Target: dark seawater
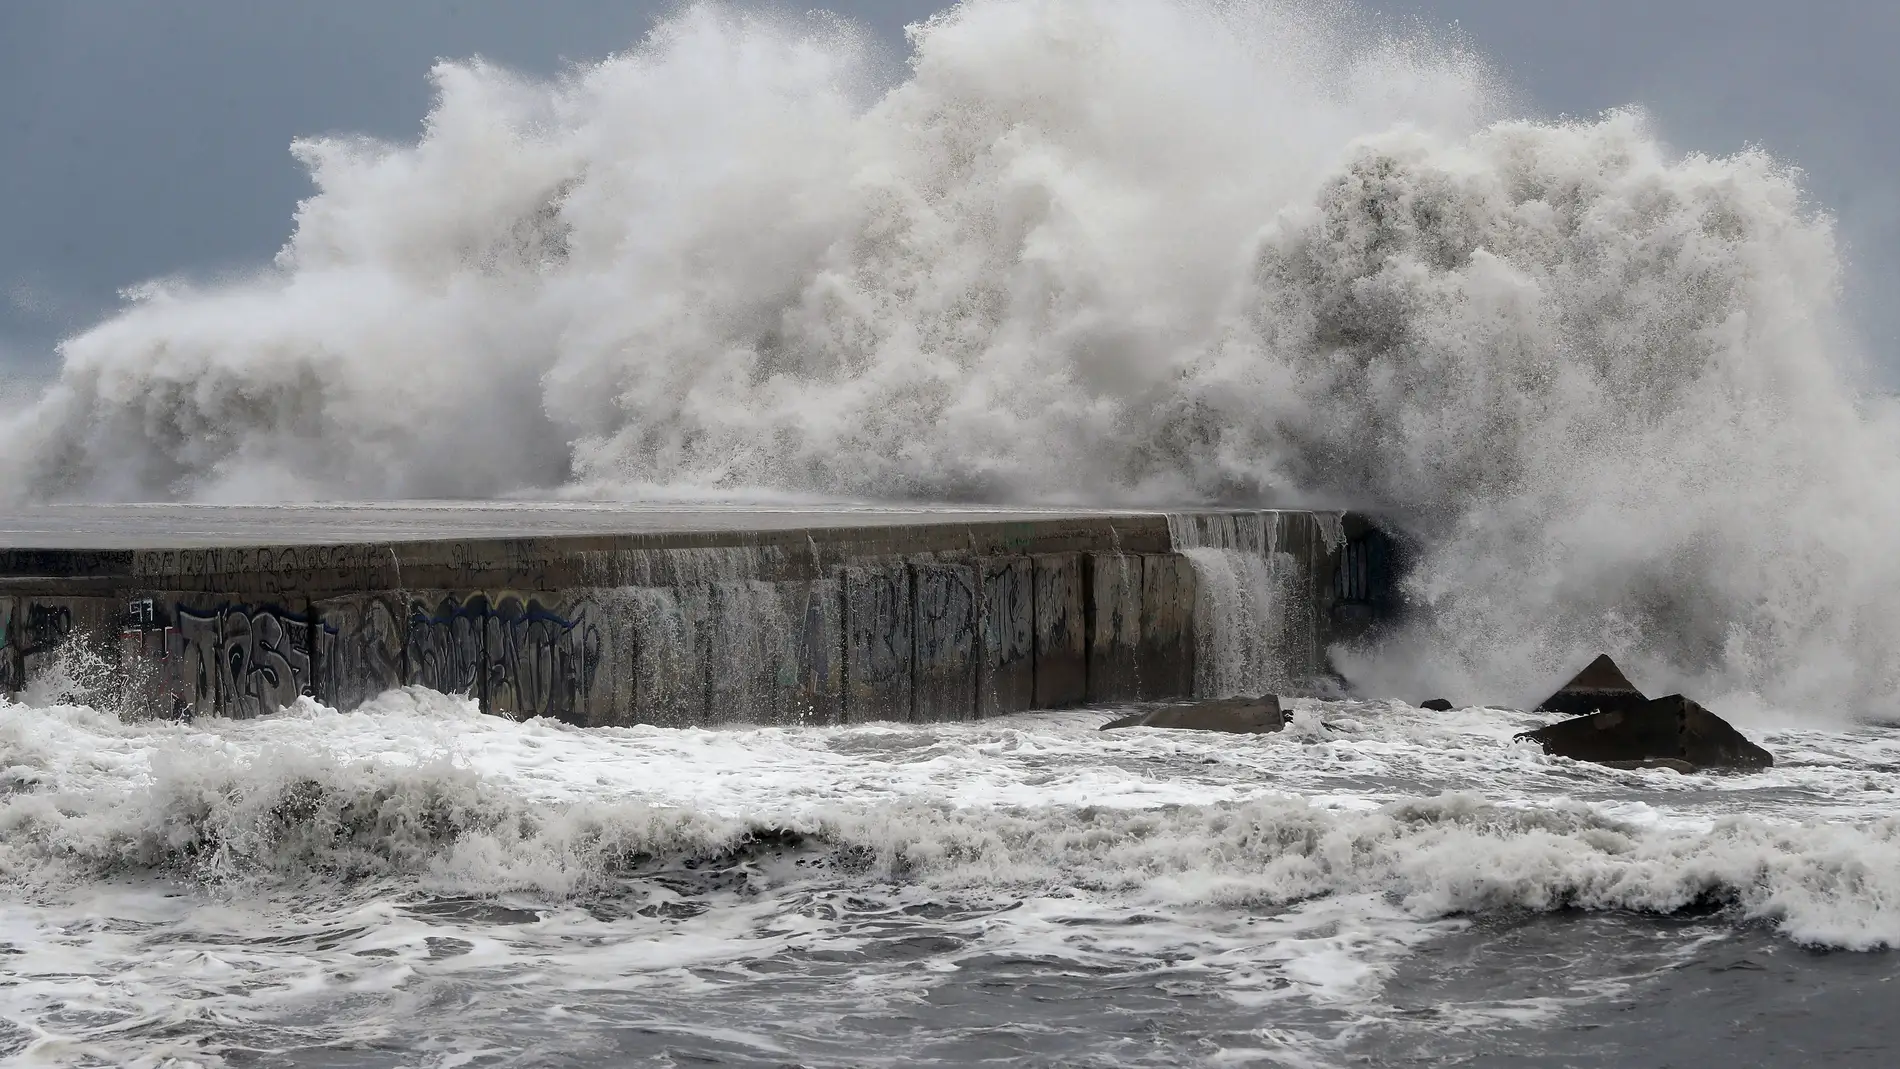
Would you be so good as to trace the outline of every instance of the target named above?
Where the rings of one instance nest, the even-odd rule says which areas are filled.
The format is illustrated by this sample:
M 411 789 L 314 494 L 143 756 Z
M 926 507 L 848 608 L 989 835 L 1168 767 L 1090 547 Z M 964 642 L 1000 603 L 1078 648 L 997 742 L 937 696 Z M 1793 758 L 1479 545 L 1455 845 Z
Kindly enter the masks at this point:
M 1888 1066 L 1895 1057 L 1894 981 L 1900 961 L 1891 951 L 1855 953 L 1795 945 L 1758 925 L 1739 925 L 1720 915 L 1676 917 L 1566 914 L 1492 917 L 1419 951 L 1385 987 L 1395 1015 L 1417 1021 L 1441 1017 L 1444 1005 L 1543 998 L 1566 1006 L 1559 1020 L 1471 1035 L 1449 1030 L 1420 1041 L 1375 1029 L 1351 1050 L 1363 1064 L 1515 1067 Z

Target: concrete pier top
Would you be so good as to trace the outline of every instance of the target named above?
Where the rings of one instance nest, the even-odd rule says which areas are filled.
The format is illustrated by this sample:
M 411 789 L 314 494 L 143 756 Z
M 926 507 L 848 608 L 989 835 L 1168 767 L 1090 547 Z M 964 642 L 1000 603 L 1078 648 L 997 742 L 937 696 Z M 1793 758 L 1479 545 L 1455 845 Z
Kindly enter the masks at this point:
M 1165 553 L 1177 551 L 1176 531 L 1213 531 L 1242 518 L 1302 516 L 1336 531 L 1338 514 L 1234 510 L 1041 509 L 919 505 L 703 503 L 403 503 L 395 504 L 250 505 L 44 505 L 13 510 L 0 519 L 0 593 L 114 596 L 136 589 L 320 596 L 369 589 L 500 587 L 544 591 L 579 586 L 675 586 L 718 569 L 721 555 L 744 554 L 749 575 L 771 581 L 810 579 L 857 560 L 894 557 L 969 558 L 1074 552 Z
M 248 504 L 234 505 L 157 503 L 32 505 L 0 511 L 0 549 L 119 550 L 380 543 L 599 536 L 666 537 L 712 536 L 729 544 L 752 543 L 757 535 L 797 531 L 1074 520 L 1083 518 L 1164 521 L 1168 510 L 796 502 L 683 502 L 408 501 L 396 503 Z

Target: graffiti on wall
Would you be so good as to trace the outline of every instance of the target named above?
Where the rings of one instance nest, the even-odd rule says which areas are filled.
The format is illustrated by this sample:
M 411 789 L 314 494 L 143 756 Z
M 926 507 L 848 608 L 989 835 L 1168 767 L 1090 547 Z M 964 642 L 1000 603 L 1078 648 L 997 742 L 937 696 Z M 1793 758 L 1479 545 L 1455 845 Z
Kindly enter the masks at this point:
M 220 711 L 226 716 L 242 718 L 264 715 L 294 703 L 299 696 L 313 694 L 313 678 L 309 620 L 271 609 L 252 610 L 228 610 L 218 614 Z
M 1086 700 L 1086 661 L 1081 557 L 1077 554 L 1053 554 L 1034 557 L 1034 623 L 1036 634 L 1035 669 L 1035 703 L 1040 707 L 1053 708 Z
M 966 565 L 923 564 L 915 566 L 915 651 L 917 679 L 915 716 L 921 720 L 966 719 L 973 715 L 978 643 L 976 570 Z
M 947 565 L 919 565 L 916 574 L 917 651 L 920 664 L 963 663 L 971 656 L 976 646 L 976 590 L 973 570 L 965 566 Z
M 1031 660 L 1034 648 L 1034 631 L 1031 563 L 1025 558 L 990 563 L 985 570 L 985 602 L 982 623 L 986 662 L 993 669 Z
M 481 697 L 486 667 L 485 644 L 486 598 L 477 594 L 464 601 L 453 596 L 445 596 L 431 605 L 418 601 L 412 603 L 405 647 L 406 683 L 445 693 Z
M 607 650 L 602 612 L 586 599 L 553 606 L 533 596 L 473 594 L 412 601 L 402 653 L 403 677 L 408 684 L 478 699 L 485 711 L 523 718 L 545 716 L 576 723 L 591 723 L 607 715 L 605 695 L 599 692 Z M 366 670 L 380 670 L 376 661 L 394 656 L 374 629 L 379 626 L 372 612 L 364 617 L 365 637 L 361 642 Z
M 73 629 L 72 613 L 67 606 L 30 602 L 21 624 L 20 646 L 23 657 L 53 652 L 71 636 Z
M 167 605 L 150 598 L 132 602 L 120 637 L 121 661 L 126 670 L 127 706 L 155 715 L 219 714 L 233 718 L 272 713 L 307 695 L 346 710 L 403 683 L 479 698 L 487 710 L 518 716 L 551 716 L 583 723 L 597 713 L 596 686 L 605 654 L 599 612 L 585 601 L 556 612 L 536 600 L 507 597 L 492 606 L 484 595 L 413 601 L 405 626 L 392 603 L 381 597 L 346 598 L 324 605 L 320 617 L 270 605 Z M 49 635 L 65 622 L 50 615 L 43 630 Z
M 909 572 L 900 561 L 888 568 L 850 568 L 845 571 L 846 681 L 848 693 L 847 717 L 852 720 L 909 719 L 911 698 L 912 624 Z
M 121 652 L 127 678 L 127 705 L 158 715 L 217 714 L 237 719 L 269 714 L 294 703 L 301 696 L 315 696 L 316 657 L 312 648 L 312 622 L 310 616 L 273 605 L 228 605 L 209 609 L 182 604 L 163 609 L 151 598 L 133 602 L 121 638 Z
M 800 723 L 828 723 L 838 716 L 841 697 L 841 666 L 838 654 L 841 624 L 838 616 L 839 590 L 835 582 L 815 582 L 804 594 L 803 626 L 800 630 L 795 658 L 796 676 L 794 682 L 801 704 L 798 710 Z
M 317 632 L 319 684 L 318 697 L 325 703 L 344 712 L 354 709 L 380 694 L 405 684 L 404 634 L 401 611 L 384 597 L 367 596 L 340 599 L 322 604 Z
M 1022 711 L 1031 708 L 1034 702 L 1034 656 L 1035 642 L 1032 562 L 1026 557 L 989 559 L 983 563 L 983 598 L 979 626 L 983 647 L 978 676 L 977 715 L 985 717 Z
M 537 601 L 510 596 L 499 599 L 485 619 L 486 650 L 487 710 L 521 718 L 544 716 L 584 725 L 591 722 L 594 690 L 603 662 L 605 645 L 599 609 L 584 601 L 571 603 L 557 612 Z

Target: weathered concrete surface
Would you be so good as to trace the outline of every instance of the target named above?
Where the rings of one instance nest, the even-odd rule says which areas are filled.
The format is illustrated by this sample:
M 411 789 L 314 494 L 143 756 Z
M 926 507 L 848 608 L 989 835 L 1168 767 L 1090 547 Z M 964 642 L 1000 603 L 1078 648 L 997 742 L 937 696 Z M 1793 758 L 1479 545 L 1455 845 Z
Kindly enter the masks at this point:
M 913 712 L 914 621 L 909 570 L 903 560 L 892 560 L 880 566 L 854 566 L 845 568 L 846 649 L 845 653 L 846 719 L 854 722 L 881 719 L 910 720 Z
M 982 652 L 978 620 L 979 592 L 978 567 L 965 564 L 920 563 L 912 566 L 914 610 L 914 669 L 915 677 L 913 719 L 920 721 L 951 721 L 972 719 L 976 714 L 978 667 Z
M 498 593 L 483 621 L 484 686 L 485 709 L 516 719 L 547 717 L 584 726 L 606 726 L 614 723 L 616 705 L 624 709 L 625 700 L 615 687 L 618 659 L 611 654 L 615 647 L 610 622 L 587 590 L 546 594 Z
M 403 598 L 396 592 L 384 591 L 322 601 L 312 605 L 319 630 L 316 698 L 335 707 L 347 710 L 404 683 L 407 621 Z
M 1141 695 L 1140 663 L 1143 585 L 1141 555 L 1118 553 L 1085 554 L 1088 589 L 1085 603 L 1087 626 L 1087 700 L 1096 703 L 1138 699 Z
M 23 673 L 20 661 L 20 653 L 13 641 L 17 626 L 16 614 L 19 610 L 18 600 L 12 597 L 0 596 L 0 694 L 16 692 L 23 683 Z
M 267 509 L 136 506 L 129 509 L 58 506 L 0 518 L 0 531 L 30 529 L 0 548 L 0 691 L 14 692 L 68 650 L 82 647 L 121 671 L 124 708 L 149 715 L 261 715 L 306 696 L 346 710 L 400 684 L 466 695 L 500 716 L 546 716 L 581 725 L 824 724 L 880 719 L 963 719 L 1095 701 L 1192 697 L 1206 590 L 1183 544 L 1264 560 L 1295 583 L 1273 621 L 1294 680 L 1315 672 L 1343 596 L 1369 596 L 1331 571 L 1348 549 L 1339 516 L 1328 514 L 907 510 L 699 510 L 529 506 Z M 375 530 L 398 536 L 382 542 L 346 540 Z M 272 536 L 238 545 L 236 535 Z
M 842 609 L 839 584 L 833 580 L 774 584 L 729 579 L 712 585 L 711 625 L 708 630 L 709 664 L 717 666 L 710 677 L 711 722 L 805 725 L 837 723 L 843 704 L 841 650 Z M 631 708 L 631 696 L 617 707 Z
M 622 719 L 665 727 L 700 725 L 737 719 L 732 710 L 713 706 L 712 680 L 716 674 L 710 656 L 708 635 L 713 619 L 712 596 L 706 587 L 630 588 L 620 592 L 617 609 L 627 622 L 633 650 L 621 653 L 633 665 L 633 706 Z M 842 697 L 842 644 L 840 640 L 834 667 L 826 666 L 825 680 Z
M 1679 761 L 1698 767 L 1733 768 L 1757 768 L 1773 766 L 1774 757 L 1712 712 L 1678 694 L 1650 701 L 1638 708 L 1592 713 L 1519 734 L 1516 738 L 1538 742 L 1547 753 L 1582 761 L 1623 766 L 1630 762 Z
M 1144 701 L 1193 694 L 1195 681 L 1195 609 L 1198 590 L 1191 562 L 1183 556 L 1171 554 L 1143 554 L 1142 558 L 1142 586 L 1139 647 L 1137 653 L 1138 697 Z
M 1035 709 L 1034 563 L 1026 557 L 989 558 L 980 561 L 983 578 L 981 632 L 983 647 L 978 666 L 977 716 L 988 717 Z
M 1282 730 L 1288 720 L 1276 695 L 1267 695 L 1259 697 L 1212 700 L 1183 706 L 1170 706 L 1129 715 L 1103 725 L 1102 730 L 1142 727 L 1212 731 L 1242 734 L 1272 733 Z
M 1650 702 L 1605 653 L 1595 658 L 1575 676 L 1537 706 L 1537 711 L 1561 713 L 1568 716 L 1582 716 L 1597 712 L 1613 712 L 1637 710 Z
M 490 602 L 483 592 L 460 595 L 443 591 L 410 592 L 406 609 L 407 635 L 405 642 L 405 683 L 445 693 L 477 697 L 488 709 L 485 621 Z
M 1084 610 L 1083 560 L 1080 553 L 1034 555 L 1035 685 L 1036 708 L 1058 708 L 1087 701 L 1087 653 Z

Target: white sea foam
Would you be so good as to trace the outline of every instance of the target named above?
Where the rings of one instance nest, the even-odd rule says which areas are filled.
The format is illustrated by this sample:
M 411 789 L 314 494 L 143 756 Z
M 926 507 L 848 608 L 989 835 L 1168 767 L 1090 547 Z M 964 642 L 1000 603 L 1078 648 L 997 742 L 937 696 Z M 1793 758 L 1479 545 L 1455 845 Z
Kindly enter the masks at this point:
M 1835 306 L 1840 273 L 1830 221 L 1803 201 L 1797 172 L 1755 151 L 1718 159 L 1672 152 L 1635 111 L 1575 122 L 1517 121 L 1480 60 L 1431 40 L 1384 33 L 1326 0 L 970 0 L 918 29 L 902 71 L 850 26 L 692 6 L 625 53 L 541 83 L 471 61 L 436 68 L 437 104 L 414 145 L 326 137 L 297 143 L 317 185 L 274 269 L 232 286 L 151 285 L 124 314 L 64 343 L 60 379 L 4 428 L 11 447 L 0 493 L 36 498 L 244 498 L 771 493 L 886 499 L 1326 502 L 1387 509 L 1416 541 L 1411 630 L 1344 664 L 1362 689 L 1517 703 L 1605 648 L 1647 686 L 1824 717 L 1900 713 L 1900 652 L 1886 639 L 1889 607 L 1900 600 L 1900 428 L 1893 404 L 1858 393 L 1854 349 Z
M 243 881 L 301 876 L 420 879 L 441 894 L 597 894 L 650 865 L 732 866 L 763 850 L 807 853 L 839 878 L 991 894 L 1066 887 L 1179 908 L 1268 908 L 1329 896 L 1389 896 L 1419 919 L 1511 908 L 1627 909 L 1668 913 L 1705 900 L 1733 901 L 1742 915 L 1775 922 L 1797 940 L 1851 947 L 1900 945 L 1900 823 L 1886 815 L 1900 780 L 1883 757 L 1892 744 L 1843 736 L 1811 742 L 1796 765 L 1745 777 L 1623 773 L 1576 765 L 1508 741 L 1520 715 L 1474 711 L 1448 724 L 1399 708 L 1314 703 L 1287 734 L 1242 742 L 1147 732 L 1101 735 L 1097 713 L 952 727 L 726 731 L 592 730 L 483 717 L 462 701 L 419 691 L 394 693 L 351 715 L 314 708 L 260 721 L 128 725 L 82 708 L 0 707 L 9 791 L 0 807 L 7 875 L 35 885 L 148 869 Z

